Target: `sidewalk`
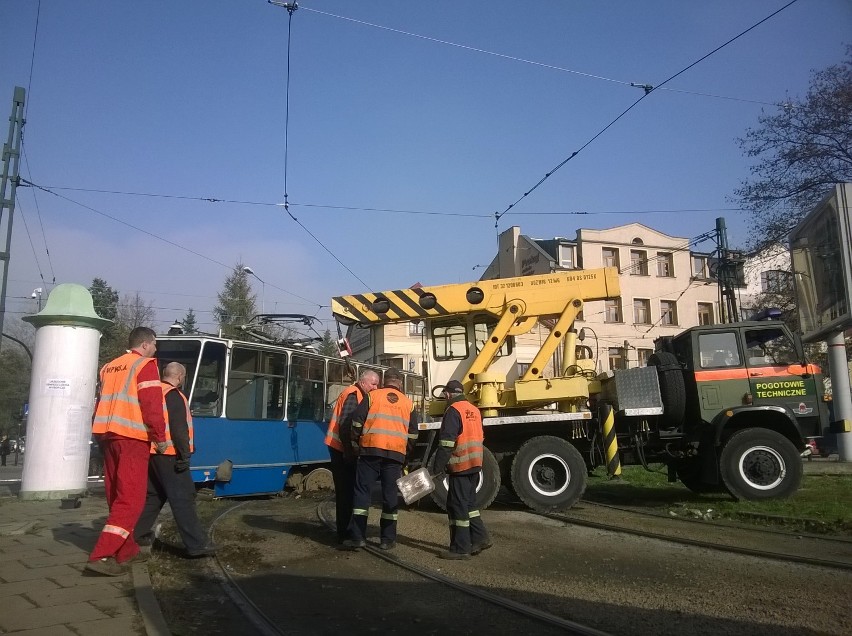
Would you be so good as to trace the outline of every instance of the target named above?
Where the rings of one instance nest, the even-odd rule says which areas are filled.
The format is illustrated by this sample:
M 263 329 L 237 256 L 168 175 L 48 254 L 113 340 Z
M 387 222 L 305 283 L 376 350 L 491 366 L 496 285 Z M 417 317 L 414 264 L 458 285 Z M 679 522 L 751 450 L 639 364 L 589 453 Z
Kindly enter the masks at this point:
M 0 614 L 0 633 L 51 635 L 72 634 L 89 636 L 114 634 L 165 635 L 169 632 L 152 591 L 147 569 L 144 564 L 134 565 L 131 573 L 118 577 L 103 577 L 83 571 L 88 555 L 102 528 L 108 512 L 102 483 L 90 482 L 91 496 L 80 500 L 80 507 L 63 509 L 59 500 L 43 501 L 19 501 L 17 497 L 22 469 L 21 465 L 0 467 L 0 600 L 3 610 Z

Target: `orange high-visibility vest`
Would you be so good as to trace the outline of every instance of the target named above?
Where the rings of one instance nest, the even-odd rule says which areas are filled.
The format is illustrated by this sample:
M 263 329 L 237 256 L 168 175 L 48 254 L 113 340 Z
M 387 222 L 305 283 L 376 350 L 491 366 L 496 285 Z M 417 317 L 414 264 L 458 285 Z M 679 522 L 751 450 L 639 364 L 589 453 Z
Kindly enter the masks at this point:
M 355 394 L 359 404 L 361 400 L 360 396 L 361 392 L 356 385 L 351 385 L 342 391 L 335 404 L 329 424 L 325 441 L 326 445 L 339 451 L 344 453 L 344 447 L 340 435 L 340 423 L 339 419 L 342 411 L 343 405 L 350 395 Z
M 194 453 L 194 432 L 191 413 L 187 399 L 176 387 L 167 382 L 161 382 L 163 397 L 163 412 L 165 423 L 165 429 L 166 449 L 162 454 L 176 456 L 177 452 L 170 433 L 169 415 L 165 400 L 167 394 L 173 390 L 178 390 L 178 394 L 181 398 L 184 404 L 186 411 L 186 418 L 188 429 L 190 453 Z M 150 453 L 156 455 L 156 445 L 152 442 Z
M 370 406 L 363 429 L 363 433 L 360 439 L 360 446 L 364 448 L 375 448 L 406 454 L 409 435 L 408 430 L 413 404 L 409 398 L 396 389 L 391 388 L 375 389 L 367 396 Z
M 459 413 L 462 424 L 462 431 L 457 440 L 452 454 L 447 466 L 447 471 L 451 473 L 459 473 L 473 468 L 482 467 L 484 448 L 483 444 L 484 436 L 481 413 L 477 407 L 466 401 L 460 401 L 452 404 L 449 408 L 453 408 Z
M 137 377 L 142 368 L 153 360 L 135 353 L 127 353 L 104 365 L 100 371 L 101 391 L 97 406 L 93 423 L 93 433 L 98 434 L 111 433 L 132 439 L 149 440 L 149 430 L 144 422 L 138 397 L 138 389 L 148 386 L 138 387 Z

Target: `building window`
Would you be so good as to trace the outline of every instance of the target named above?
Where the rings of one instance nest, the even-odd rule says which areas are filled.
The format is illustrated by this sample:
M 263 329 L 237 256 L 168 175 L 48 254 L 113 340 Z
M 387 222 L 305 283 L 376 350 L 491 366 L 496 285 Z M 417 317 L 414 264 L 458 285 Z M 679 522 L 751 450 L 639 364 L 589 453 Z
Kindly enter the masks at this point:
M 657 259 L 657 275 L 660 277 L 674 277 L 673 254 L 665 252 L 658 252 L 656 257 Z
M 713 303 L 698 303 L 698 325 L 710 325 L 714 324 L 713 313 Z
M 610 370 L 622 369 L 626 369 L 624 353 L 624 349 L 617 347 L 608 347 L 608 353 Z
M 792 287 L 792 273 L 781 270 L 768 270 L 761 273 L 761 290 L 765 293 L 783 293 L 789 291 Z
M 560 267 L 568 269 L 574 269 L 574 250 L 573 246 L 561 245 L 559 248 L 559 263 Z
M 646 367 L 649 363 L 649 359 L 653 352 L 653 349 L 643 348 L 637 349 L 638 359 L 638 366 L 642 367 Z
M 644 324 L 646 325 L 651 323 L 650 310 L 650 299 L 634 299 L 634 324 Z
M 415 321 L 413 322 L 409 322 L 409 330 L 408 332 L 410 336 L 421 336 L 423 333 L 425 323 L 422 321 Z
M 630 274 L 638 276 L 648 276 L 648 269 L 647 252 L 643 250 L 631 250 L 630 254 L 631 256 L 631 263 Z
M 603 248 L 602 253 L 603 263 L 604 267 L 613 267 L 620 268 L 619 257 L 619 252 L 617 248 Z
M 661 317 L 660 324 L 664 325 L 673 326 L 678 324 L 676 305 L 675 301 L 662 300 L 660 303 Z
M 531 363 L 524 363 L 518 362 L 516 364 L 518 376 L 520 379 L 528 371 Z
M 610 299 L 605 301 L 605 322 L 614 323 L 618 323 L 622 322 L 621 299 L 617 298 L 618 299 Z
M 692 256 L 692 274 L 695 279 L 704 279 L 708 278 L 707 260 L 707 256 Z

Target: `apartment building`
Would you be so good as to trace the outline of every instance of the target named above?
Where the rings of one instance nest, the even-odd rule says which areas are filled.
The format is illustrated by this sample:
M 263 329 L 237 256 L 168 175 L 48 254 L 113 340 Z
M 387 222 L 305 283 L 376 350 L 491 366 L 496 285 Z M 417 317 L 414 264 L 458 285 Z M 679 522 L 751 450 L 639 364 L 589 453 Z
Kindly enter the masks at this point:
M 513 227 L 500 234 L 498 253 L 482 275 L 482 280 L 548 273 L 561 270 L 586 269 L 614 266 L 620 270 L 621 298 L 587 303 L 575 326 L 578 331 L 585 327 L 583 344 L 590 347 L 601 371 L 646 365 L 657 337 L 676 334 L 690 326 L 715 323 L 718 319 L 718 285 L 711 275 L 711 253 L 691 251 L 687 238 L 670 236 L 641 224 L 634 223 L 605 230 L 579 229 L 575 238 L 538 239 L 520 234 L 520 227 Z M 349 332 L 355 358 L 412 370 L 423 370 L 422 323 L 404 323 L 371 330 L 355 328 Z M 520 374 L 533 358 L 547 333 L 545 324 L 514 340 Z

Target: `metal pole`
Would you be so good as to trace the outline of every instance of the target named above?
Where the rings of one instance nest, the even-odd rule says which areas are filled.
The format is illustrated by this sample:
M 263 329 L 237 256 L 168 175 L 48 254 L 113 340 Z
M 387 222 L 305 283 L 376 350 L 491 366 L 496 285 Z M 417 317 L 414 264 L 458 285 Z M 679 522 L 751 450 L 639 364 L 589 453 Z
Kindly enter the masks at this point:
M 12 230 L 13 215 L 15 204 L 15 195 L 19 177 L 19 167 L 24 115 L 25 89 L 21 87 L 15 87 L 13 97 L 12 112 L 9 118 L 10 122 L 7 140 L 3 147 L 3 166 L 0 178 L 0 222 L 2 222 L 3 211 L 8 208 L 8 218 L 6 224 L 6 234 L 5 249 L 0 255 L 3 265 L 2 285 L 0 289 L 0 333 L 2 333 L 5 314 L 5 308 Z M 9 188 L 9 193 L 7 198 L 7 188 Z
M 832 387 L 832 401 L 834 409 L 834 422 L 832 422 L 832 429 L 837 431 L 837 445 L 840 461 L 852 461 L 852 431 L 852 407 L 852 390 L 850 386 L 849 369 L 843 332 L 839 332 L 827 338 L 829 364 Z

